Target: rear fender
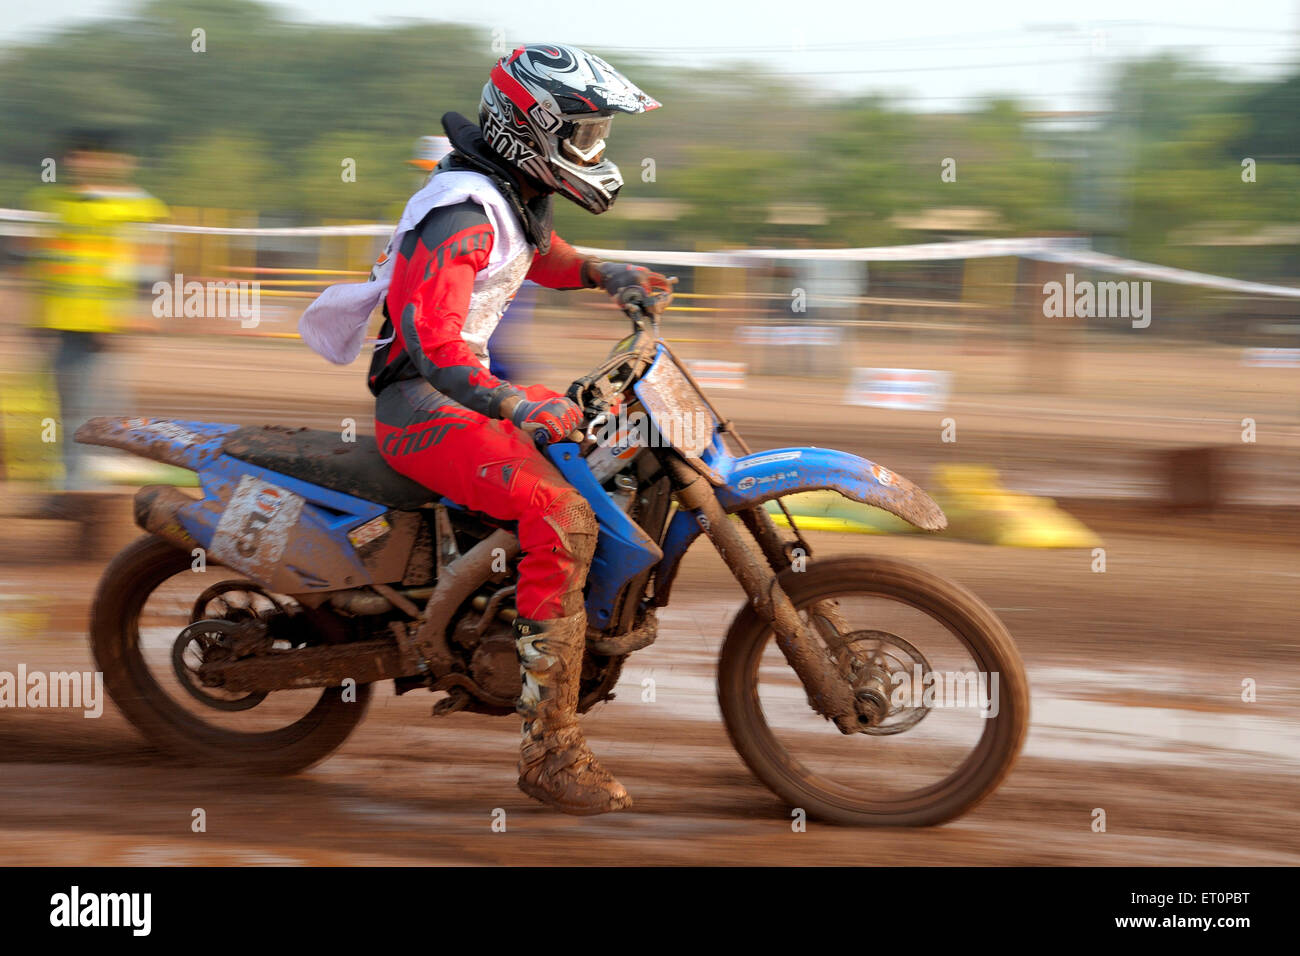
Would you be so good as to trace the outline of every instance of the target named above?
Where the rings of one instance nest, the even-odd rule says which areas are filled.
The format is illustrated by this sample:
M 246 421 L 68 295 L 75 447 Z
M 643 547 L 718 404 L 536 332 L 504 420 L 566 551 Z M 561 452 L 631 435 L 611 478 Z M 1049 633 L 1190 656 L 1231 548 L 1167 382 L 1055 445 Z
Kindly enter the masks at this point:
M 82 425 L 75 434 L 77 442 L 120 448 L 154 460 L 197 471 L 204 497 L 196 500 L 182 494 L 166 494 L 156 486 L 142 489 L 136 500 L 137 522 L 184 547 L 188 542 L 205 551 L 207 558 L 252 578 L 276 593 L 299 594 L 357 587 L 400 580 L 417 533 L 419 519 L 411 512 L 394 512 L 384 506 L 264 469 L 223 454 L 223 441 L 238 425 L 157 419 L 95 418 Z
M 149 459 L 197 471 L 221 455 L 224 437 L 241 426 L 233 424 L 213 423 L 163 419 L 98 417 L 89 420 L 79 427 L 73 437 L 79 443 L 119 448 Z

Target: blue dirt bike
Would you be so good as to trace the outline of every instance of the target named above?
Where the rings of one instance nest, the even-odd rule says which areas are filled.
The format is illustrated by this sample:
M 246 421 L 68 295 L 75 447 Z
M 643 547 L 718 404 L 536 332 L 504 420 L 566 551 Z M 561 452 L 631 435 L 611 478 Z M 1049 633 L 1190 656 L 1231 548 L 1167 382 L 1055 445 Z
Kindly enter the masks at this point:
M 755 775 L 789 806 L 828 821 L 864 825 L 926 825 L 955 817 L 992 792 L 1010 770 L 1026 732 L 1028 687 L 1016 645 L 994 613 L 967 590 L 912 564 L 865 554 L 816 557 L 781 503 L 782 496 L 823 488 L 880 508 L 928 531 L 944 529 L 947 520 L 931 498 L 904 477 L 860 457 L 810 446 L 752 452 L 660 336 L 656 305 L 629 296 L 620 301 L 634 328 L 599 367 L 572 385 L 568 395 L 586 411 L 586 432 L 544 449 L 559 470 L 591 503 L 601 528 L 585 596 L 589 627 L 579 710 L 611 698 L 627 656 L 657 640 L 657 612 L 668 605 L 688 547 L 704 534 L 749 598 L 730 622 L 718 663 L 717 694 L 731 743 Z M 511 625 L 518 544 L 510 524 L 460 507 L 388 469 L 371 438 L 298 428 L 98 417 L 78 429 L 77 441 L 115 447 L 197 472 L 202 498 L 169 486 L 146 486 L 135 495 L 135 521 L 148 533 L 121 552 L 104 572 L 92 610 L 91 643 L 111 696 L 128 719 L 156 746 L 185 760 L 243 769 L 293 773 L 329 755 L 360 722 L 375 682 L 393 679 L 398 694 L 421 689 L 441 693 L 433 713 L 513 714 L 520 680 Z M 712 714 L 690 678 L 668 674 L 639 704 L 648 720 Z

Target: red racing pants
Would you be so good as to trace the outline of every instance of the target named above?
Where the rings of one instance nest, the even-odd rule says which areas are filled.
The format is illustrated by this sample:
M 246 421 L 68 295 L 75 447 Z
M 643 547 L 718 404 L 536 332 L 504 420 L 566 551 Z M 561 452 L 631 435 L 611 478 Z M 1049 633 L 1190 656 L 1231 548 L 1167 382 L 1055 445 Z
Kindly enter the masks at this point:
M 541 622 L 576 613 L 583 608 L 582 592 L 597 539 L 597 524 L 589 504 L 534 445 L 529 435 L 507 421 L 491 419 L 445 397 L 421 378 L 396 382 L 384 389 L 376 400 L 376 439 L 383 457 L 394 470 L 464 507 L 506 521 L 515 521 L 521 549 L 516 596 L 517 611 L 524 617 Z M 535 385 L 525 390 L 532 401 L 554 394 Z

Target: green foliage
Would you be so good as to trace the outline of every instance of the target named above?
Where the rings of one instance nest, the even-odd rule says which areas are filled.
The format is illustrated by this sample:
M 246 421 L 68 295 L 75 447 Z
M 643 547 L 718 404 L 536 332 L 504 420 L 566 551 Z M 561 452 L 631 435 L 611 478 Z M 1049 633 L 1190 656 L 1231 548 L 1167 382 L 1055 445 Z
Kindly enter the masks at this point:
M 754 67 L 682 70 L 616 56 L 615 62 L 663 104 L 662 110 L 616 122 L 610 153 L 625 169 L 625 196 L 681 210 L 680 218 L 594 216 L 558 201 L 557 225 L 572 241 L 698 247 L 771 244 L 864 245 L 951 238 L 958 234 L 934 223 L 971 221 L 978 236 L 1089 232 L 1106 248 L 1172 264 L 1258 275 L 1297 267 L 1293 249 L 1240 246 L 1236 253 L 1188 243 L 1191 234 L 1251 235 L 1300 220 L 1300 76 L 1272 84 L 1237 84 L 1198 64 L 1164 55 L 1122 65 L 1111 80 L 1108 111 L 1098 119 L 1042 118 L 1005 99 L 964 114 L 926 115 L 903 110 L 880 98 L 835 98 L 764 79 Z M 472 116 L 494 55 L 487 32 L 451 24 L 415 23 L 376 28 L 299 25 L 255 0 L 151 0 L 127 16 L 83 26 L 0 52 L 0 205 L 18 205 L 39 182 L 41 159 L 58 155 L 63 134 L 80 126 L 110 127 L 124 133 L 141 160 L 140 182 L 172 206 L 215 206 L 271 213 L 280 221 L 391 220 L 418 179 L 403 163 L 417 137 L 439 131 L 439 117 L 449 109 Z M 1241 160 L 1257 161 L 1256 183 L 1242 182 Z M 956 160 L 956 180 L 941 179 L 943 160 Z M 194 52 L 193 30 L 204 30 L 205 52 Z M 355 183 L 341 176 L 345 160 L 355 161 Z M 773 217 L 775 207 L 814 214 Z

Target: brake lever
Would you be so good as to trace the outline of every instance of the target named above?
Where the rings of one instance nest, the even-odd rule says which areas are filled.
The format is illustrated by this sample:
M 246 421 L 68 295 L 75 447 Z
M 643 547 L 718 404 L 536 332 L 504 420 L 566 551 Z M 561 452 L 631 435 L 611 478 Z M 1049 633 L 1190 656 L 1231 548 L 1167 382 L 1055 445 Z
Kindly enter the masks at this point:
M 596 441 L 596 430 L 609 421 L 609 411 L 605 410 L 593 416 L 588 423 L 584 435 L 585 440 Z

